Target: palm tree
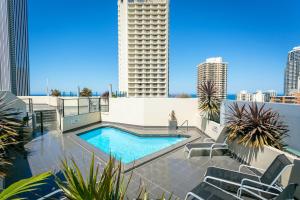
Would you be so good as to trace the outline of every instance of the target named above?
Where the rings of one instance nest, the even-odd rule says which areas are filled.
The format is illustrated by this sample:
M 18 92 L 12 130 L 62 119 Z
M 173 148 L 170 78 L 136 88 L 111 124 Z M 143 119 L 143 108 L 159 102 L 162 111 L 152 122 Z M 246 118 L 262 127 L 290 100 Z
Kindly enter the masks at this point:
M 227 119 L 227 127 L 229 130 L 228 137 L 229 141 L 237 140 L 238 143 L 255 148 L 262 148 L 266 145 L 274 147 L 279 149 L 283 149 L 284 145 L 283 139 L 287 136 L 288 127 L 280 118 L 279 114 L 271 109 L 272 108 L 266 109 L 265 104 L 258 106 L 256 102 L 248 105 L 249 106 L 244 105 L 240 106 L 236 103 L 230 106 L 230 113 Z
M 80 96 L 84 97 L 88 97 L 92 96 L 92 90 L 88 88 L 87 89 L 86 87 L 82 89 L 80 93 Z
M 51 96 L 57 97 L 61 96 L 61 94 L 60 90 L 56 89 L 52 89 L 51 92 Z
M 127 188 L 127 186 L 123 187 L 121 173 L 121 167 L 115 165 L 115 160 L 112 158 L 109 159 L 108 163 L 101 176 L 98 183 L 99 171 L 99 166 L 98 164 L 95 170 L 95 160 L 93 154 L 90 166 L 89 174 L 86 180 L 84 180 L 83 176 L 74 159 L 71 159 L 71 164 L 70 166 L 66 159 L 62 162 L 63 174 L 66 179 L 67 183 L 57 178 L 57 183 L 64 193 L 64 194 L 68 199 L 73 200 L 112 200 L 110 199 L 120 200 L 124 199 Z
M 15 101 L 10 101 L 6 100 L 5 96 L 1 96 L 0 99 L 0 177 L 4 177 L 5 175 L 5 167 L 10 164 L 9 160 L 6 156 L 8 149 L 19 148 L 19 144 L 23 142 L 24 139 L 23 134 L 24 122 L 20 119 L 19 115 L 22 113 L 16 111 L 12 108 Z
M 109 98 L 109 91 L 105 91 L 107 92 L 102 93 L 101 97 L 104 98 Z
M 200 92 L 199 100 L 200 106 L 199 104 L 199 109 L 207 114 L 207 118 L 210 120 L 216 120 L 218 121 L 219 116 L 220 100 L 217 96 L 217 89 L 214 83 L 210 81 L 206 81 L 208 82 L 203 82 L 198 88 Z
M 177 94 L 176 98 L 191 98 L 191 96 L 190 95 L 185 93 L 182 93 L 178 95 Z
M 6 154 L 9 149 L 13 149 L 18 148 L 21 143 L 25 141 L 22 134 L 24 126 L 24 122 L 18 118 L 21 113 L 17 112 L 12 108 L 15 102 L 16 101 L 10 101 L 9 103 L 4 94 L 1 98 L 0 96 L 0 177 L 4 177 L 6 174 L 6 166 L 10 164 L 10 160 L 6 156 Z M 42 185 L 44 180 L 52 174 L 48 172 L 30 178 L 19 181 L 11 185 L 0 193 L 0 199 L 2 200 L 11 199 L 15 196 L 22 193 L 27 192 L 34 191 L 36 187 Z
M 124 183 L 124 176 L 121 170 L 122 166 L 120 161 L 118 165 L 114 158 L 110 157 L 101 175 L 99 173 L 99 165 L 95 166 L 95 159 L 93 153 L 92 157 L 88 175 L 85 181 L 82 174 L 79 168 L 74 159 L 71 159 L 71 164 L 69 164 L 67 160 L 62 161 L 62 167 L 64 176 L 66 181 L 57 178 L 57 183 L 64 193 L 67 199 L 74 200 L 122 200 L 127 199 L 126 194 L 131 180 L 132 174 L 128 177 L 127 183 Z M 144 200 L 148 200 L 147 192 L 140 188 L 136 199 L 139 199 L 142 195 Z M 163 194 L 161 200 L 165 199 Z

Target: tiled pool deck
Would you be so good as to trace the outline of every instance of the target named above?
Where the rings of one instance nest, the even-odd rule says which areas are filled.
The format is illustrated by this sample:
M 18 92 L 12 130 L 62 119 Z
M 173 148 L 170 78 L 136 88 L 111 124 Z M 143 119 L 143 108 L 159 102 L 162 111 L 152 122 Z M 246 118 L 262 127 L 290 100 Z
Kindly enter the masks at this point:
M 150 197 L 154 199 L 160 197 L 163 193 L 168 196 L 172 193 L 174 198 L 184 199 L 186 193 L 195 187 L 202 181 L 207 168 L 210 166 L 215 166 L 233 169 L 238 169 L 239 162 L 226 155 L 220 156 L 216 155 L 211 159 L 206 155 L 187 159 L 183 151 L 183 147 L 178 147 L 178 148 L 138 167 L 133 170 L 133 176 L 129 187 L 128 196 L 129 199 L 133 199 L 139 187 L 140 183 L 144 185 L 150 195 Z M 29 172 L 22 172 L 33 175 L 50 170 L 58 172 L 60 169 L 60 162 L 64 157 L 68 158 L 73 157 L 81 169 L 85 173 L 88 169 L 92 153 L 90 149 L 81 146 L 72 138 L 73 132 L 62 134 L 55 131 L 51 131 L 34 139 L 26 145 L 30 152 L 27 158 Z M 190 134 L 194 135 L 197 142 L 202 140 L 207 136 L 197 131 L 190 130 Z M 96 153 L 96 161 L 103 167 L 105 163 L 104 159 Z M 125 173 L 126 177 L 130 177 L 131 171 Z M 145 130 L 143 131 L 149 131 L 149 129 Z

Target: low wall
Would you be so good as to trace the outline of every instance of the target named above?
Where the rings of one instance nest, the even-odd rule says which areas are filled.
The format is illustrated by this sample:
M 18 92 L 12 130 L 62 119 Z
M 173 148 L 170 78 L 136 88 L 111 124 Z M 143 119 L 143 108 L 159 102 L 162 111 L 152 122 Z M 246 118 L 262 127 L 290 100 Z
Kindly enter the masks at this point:
M 93 112 L 95 113 L 80 114 L 82 115 L 66 116 L 61 118 L 61 131 L 63 132 L 81 127 L 101 121 L 101 116 L 100 112 Z
M 46 104 L 52 106 L 57 106 L 57 97 L 47 96 L 18 96 L 18 98 L 23 99 L 27 99 L 31 98 L 34 105 L 35 104 Z
M 215 140 L 217 140 L 224 128 L 225 127 L 213 121 L 207 120 L 199 111 L 195 118 L 195 127 L 199 128 L 202 131 L 208 136 L 214 139 Z
M 169 115 L 173 109 L 174 110 L 179 125 L 186 120 L 190 121 L 189 122 L 189 126 L 196 126 L 196 118 L 198 111 L 198 104 L 196 98 L 110 98 L 109 105 L 109 113 L 102 113 L 102 120 L 105 121 L 136 125 L 145 126 L 168 126 Z

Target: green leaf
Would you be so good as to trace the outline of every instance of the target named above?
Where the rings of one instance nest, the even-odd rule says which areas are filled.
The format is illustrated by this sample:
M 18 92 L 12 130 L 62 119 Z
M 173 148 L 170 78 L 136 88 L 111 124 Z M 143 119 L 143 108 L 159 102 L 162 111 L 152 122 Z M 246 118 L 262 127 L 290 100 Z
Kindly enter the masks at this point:
M 21 180 L 15 183 L 14 183 L 0 193 L 0 200 L 3 200 L 10 199 L 19 194 L 36 190 L 38 186 L 45 184 L 45 183 L 42 182 L 47 178 L 53 174 L 51 172 L 47 172 L 25 179 Z M 17 199 L 21 199 L 19 198 L 14 198 Z

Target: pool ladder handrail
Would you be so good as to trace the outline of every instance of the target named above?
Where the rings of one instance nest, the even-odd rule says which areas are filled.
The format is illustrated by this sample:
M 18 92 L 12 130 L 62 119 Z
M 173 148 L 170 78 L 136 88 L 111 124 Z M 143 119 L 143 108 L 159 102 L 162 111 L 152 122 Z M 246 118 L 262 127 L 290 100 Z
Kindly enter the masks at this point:
M 186 125 L 186 132 L 188 132 L 188 128 L 189 124 L 188 120 L 186 120 L 178 127 L 179 131 L 181 126 L 182 128 L 185 123 Z

